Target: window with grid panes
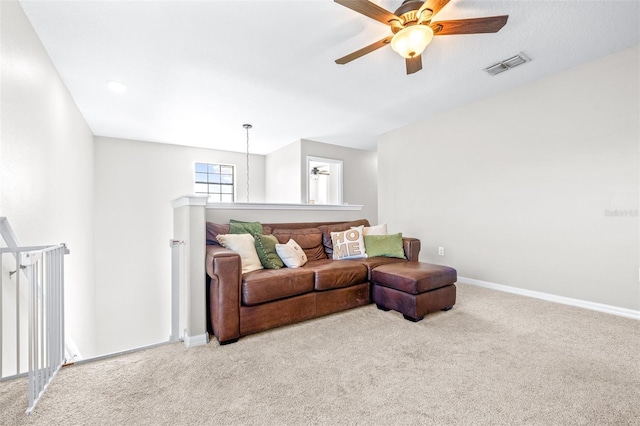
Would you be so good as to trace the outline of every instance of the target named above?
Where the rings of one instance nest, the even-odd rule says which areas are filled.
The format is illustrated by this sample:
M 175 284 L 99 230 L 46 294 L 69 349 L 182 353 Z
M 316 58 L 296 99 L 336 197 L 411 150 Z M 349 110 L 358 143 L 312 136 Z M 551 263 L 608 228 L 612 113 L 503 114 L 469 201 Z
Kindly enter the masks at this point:
M 211 201 L 226 202 L 234 202 L 234 166 L 221 164 L 195 163 L 195 192 L 199 194 L 207 194 Z

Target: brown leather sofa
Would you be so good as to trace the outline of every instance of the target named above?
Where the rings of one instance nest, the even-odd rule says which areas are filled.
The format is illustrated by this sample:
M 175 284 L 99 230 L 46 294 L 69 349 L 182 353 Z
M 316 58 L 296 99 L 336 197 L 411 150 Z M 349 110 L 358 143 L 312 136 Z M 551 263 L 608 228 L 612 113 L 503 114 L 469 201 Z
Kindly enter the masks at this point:
M 228 225 L 207 224 L 206 270 L 207 274 L 207 311 L 209 332 L 222 344 L 235 342 L 242 336 L 281 326 L 298 322 L 371 303 L 370 290 L 371 271 L 378 266 L 396 262 L 417 261 L 420 249 L 420 239 L 403 237 L 403 246 L 406 259 L 382 257 L 346 260 L 332 260 L 332 243 L 330 233 L 346 230 L 353 226 L 370 226 L 366 219 L 349 222 L 294 223 L 263 224 L 263 233 L 274 234 L 282 245 L 292 238 L 301 246 L 309 260 L 302 268 L 263 269 L 242 274 L 240 256 L 235 252 L 214 243 L 216 234 L 228 232 Z

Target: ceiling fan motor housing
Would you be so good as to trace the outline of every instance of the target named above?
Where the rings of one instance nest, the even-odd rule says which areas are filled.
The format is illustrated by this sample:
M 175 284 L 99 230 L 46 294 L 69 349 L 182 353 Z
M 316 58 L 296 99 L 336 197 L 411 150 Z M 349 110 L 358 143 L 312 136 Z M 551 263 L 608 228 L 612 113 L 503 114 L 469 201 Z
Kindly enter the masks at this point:
M 405 0 L 399 8 L 393 13 L 403 21 L 398 23 L 394 20 L 389 23 L 394 34 L 406 27 L 418 24 L 418 23 L 423 24 L 430 21 L 433 13 L 430 9 L 425 9 L 420 13 L 420 8 L 424 5 L 424 1 L 418 0 Z

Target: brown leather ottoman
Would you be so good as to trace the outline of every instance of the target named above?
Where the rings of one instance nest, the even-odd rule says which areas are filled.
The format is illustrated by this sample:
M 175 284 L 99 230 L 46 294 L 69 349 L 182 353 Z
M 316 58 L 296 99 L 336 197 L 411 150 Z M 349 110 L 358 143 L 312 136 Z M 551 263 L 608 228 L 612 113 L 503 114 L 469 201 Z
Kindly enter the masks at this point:
M 450 310 L 455 303 L 456 295 L 456 288 L 454 284 L 457 280 L 457 271 L 449 267 L 419 262 L 403 262 L 381 265 L 371 271 L 372 293 L 372 299 L 379 309 L 387 311 L 392 309 L 403 314 L 404 318 L 415 322 L 421 320 L 427 313 L 439 310 Z

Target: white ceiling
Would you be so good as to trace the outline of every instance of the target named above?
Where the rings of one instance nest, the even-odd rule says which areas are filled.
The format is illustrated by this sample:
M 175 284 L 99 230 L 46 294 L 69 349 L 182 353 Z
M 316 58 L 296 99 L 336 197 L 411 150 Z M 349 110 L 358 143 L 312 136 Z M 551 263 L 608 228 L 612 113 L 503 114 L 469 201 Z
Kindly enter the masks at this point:
M 376 149 L 376 136 L 461 104 L 472 102 L 623 49 L 639 44 L 640 2 L 619 0 L 597 1 L 488 1 L 452 0 L 433 21 L 509 14 L 507 25 L 498 33 L 436 37 L 423 55 L 423 71 L 406 76 L 404 60 L 387 46 L 346 65 L 336 65 L 334 60 L 387 36 L 391 31 L 384 25 L 329 0 L 261 1 L 54 1 L 22 0 L 22 6 L 91 129 L 97 135 L 244 152 L 247 138 L 242 123 L 251 123 L 251 153 L 264 154 L 302 138 L 370 150 Z M 523 51 L 533 61 L 492 78 L 481 69 Z M 107 79 L 126 83 L 129 90 L 119 96 L 107 90 Z M 401 0 L 373 1 L 392 12 L 401 4 Z

